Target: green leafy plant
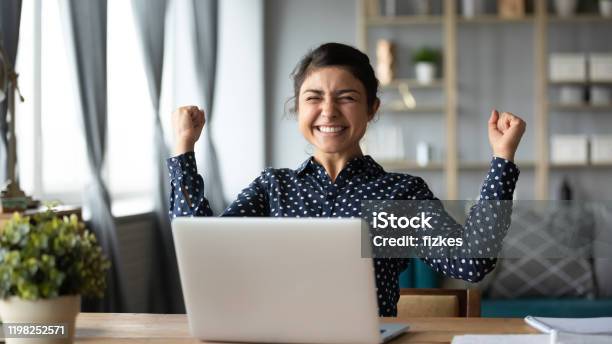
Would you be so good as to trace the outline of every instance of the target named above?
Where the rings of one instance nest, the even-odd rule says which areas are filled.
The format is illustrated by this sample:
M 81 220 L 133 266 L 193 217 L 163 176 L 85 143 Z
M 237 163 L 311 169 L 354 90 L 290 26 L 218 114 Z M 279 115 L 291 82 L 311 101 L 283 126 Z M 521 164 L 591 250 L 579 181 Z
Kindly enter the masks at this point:
M 15 296 L 28 300 L 45 299 L 65 295 L 80 294 L 84 296 L 102 297 L 106 286 L 106 273 L 110 267 L 110 263 L 103 253 L 94 236 L 75 215 L 61 218 L 50 211 L 28 217 L 24 217 L 16 213 L 0 231 L 0 298 Z
M 437 50 L 426 47 L 425 47 L 418 49 L 413 55 L 413 60 L 414 64 L 422 62 L 429 63 L 437 63 L 439 59 L 439 53 Z

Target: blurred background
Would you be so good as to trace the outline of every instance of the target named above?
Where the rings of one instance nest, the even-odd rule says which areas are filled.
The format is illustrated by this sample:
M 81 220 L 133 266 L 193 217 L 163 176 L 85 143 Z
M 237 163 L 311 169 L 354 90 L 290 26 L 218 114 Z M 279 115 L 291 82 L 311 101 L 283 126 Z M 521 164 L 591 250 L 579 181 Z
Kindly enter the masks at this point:
M 168 178 L 164 159 L 172 155 L 171 112 L 178 106 L 192 104 L 205 108 L 209 121 L 196 149 L 199 171 L 203 174 L 216 215 L 267 166 L 295 168 L 313 152 L 300 134 L 285 102 L 293 95 L 290 73 L 303 55 L 323 42 L 340 42 L 356 46 L 368 54 L 381 82 L 382 108 L 363 141 L 363 149 L 387 169 L 422 176 L 439 199 L 476 199 L 491 156 L 485 125 L 492 109 L 512 112 L 527 120 L 527 130 L 515 159 L 521 173 L 515 197 L 520 200 L 612 200 L 612 0 L 150 0 L 45 1 L 39 0 L 4 0 L 0 3 L 3 44 L 8 59 L 18 74 L 18 85 L 25 102 L 16 101 L 14 118 L 7 114 L 7 101 L 2 103 L 0 161 L 2 182 L 10 176 L 11 165 L 16 165 L 16 179 L 25 193 L 37 200 L 58 200 L 67 205 L 79 207 L 115 262 L 113 282 L 104 304 L 90 305 L 89 310 L 140 312 L 184 312 L 167 218 Z M 591 261 L 562 264 L 571 272 L 555 273 L 548 289 L 536 285 L 519 295 L 495 288 L 485 315 L 519 316 L 535 298 L 543 303 L 533 306 L 559 316 L 612 315 L 612 280 L 604 274 L 612 265 L 598 265 Z M 402 286 L 441 287 L 449 283 L 417 263 L 402 276 Z M 10 164 L 10 123 L 15 123 L 17 164 Z M 514 282 L 531 280 L 522 267 L 515 268 Z M 554 290 L 554 285 L 578 282 L 573 289 Z M 548 265 L 536 262 L 541 268 L 529 270 L 539 277 Z

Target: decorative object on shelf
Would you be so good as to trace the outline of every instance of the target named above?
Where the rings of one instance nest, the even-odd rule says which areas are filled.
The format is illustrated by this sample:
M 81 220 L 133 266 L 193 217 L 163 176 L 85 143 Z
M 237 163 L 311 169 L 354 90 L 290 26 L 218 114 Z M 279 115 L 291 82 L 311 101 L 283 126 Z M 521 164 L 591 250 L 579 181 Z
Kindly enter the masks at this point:
M 431 159 L 431 147 L 429 143 L 422 141 L 421 141 L 417 143 L 416 159 L 417 165 L 422 167 L 426 166 L 430 163 Z
M 555 81 L 562 82 L 566 81 L 575 82 L 582 82 L 586 81 L 587 74 L 586 71 L 586 58 L 585 54 L 575 53 L 551 53 L 549 59 L 549 77 L 550 81 Z
M 429 84 L 433 82 L 435 78 L 436 74 L 436 65 L 439 60 L 439 55 L 438 51 L 427 47 L 423 47 L 415 52 L 413 56 L 413 63 L 415 63 L 415 67 L 416 79 L 421 83 L 425 84 Z
M 395 0 L 384 0 L 382 10 L 383 10 L 382 15 L 385 16 L 396 16 L 397 14 L 397 1 Z
M 398 86 L 398 90 L 401 97 L 401 100 L 404 106 L 408 109 L 412 109 L 416 108 L 416 100 L 407 83 L 400 83 Z
M 418 15 L 430 15 L 431 13 L 431 1 L 433 0 L 415 0 L 415 13 Z
M 105 276 L 110 266 L 108 259 L 103 255 L 95 237 L 75 215 L 60 218 L 49 210 L 41 214 L 23 217 L 17 213 L 4 226 L 0 231 L 0 299 L 0 315 L 5 323 L 27 323 L 64 324 L 67 336 L 61 339 L 53 338 L 37 339 L 36 343 L 73 343 L 75 319 L 80 310 L 81 295 L 102 298 L 106 284 Z M 6 344 L 21 343 L 20 339 L 6 337 Z
M 377 56 L 376 72 L 381 85 L 385 86 L 390 84 L 395 78 L 395 51 L 394 44 L 389 40 L 381 39 L 377 41 L 376 57 Z
M 498 15 L 502 18 L 521 18 L 525 16 L 525 0 L 498 0 Z
M 612 82 L 612 54 L 608 53 L 591 53 L 588 60 L 589 62 L 589 80 L 599 82 Z
M 590 104 L 594 106 L 607 106 L 612 105 L 612 93 L 610 88 L 604 86 L 592 85 L 590 88 Z
M 608 18 L 612 17 L 612 0 L 599 0 L 599 8 L 600 14 L 604 17 Z
M 551 141 L 551 162 L 559 164 L 588 164 L 588 138 L 584 135 L 553 135 Z
M 461 6 L 462 10 L 462 13 L 465 18 L 473 18 L 477 16 L 478 15 L 482 14 L 483 10 L 483 5 L 482 0 L 462 0 Z
M 562 200 L 572 200 L 573 198 L 573 191 L 570 184 L 567 176 L 564 176 L 561 185 L 559 193 L 559 199 Z
M 590 159 L 593 164 L 612 164 L 612 135 L 592 135 L 591 140 L 591 155 Z
M 19 95 L 19 99 L 22 103 L 24 99 L 19 90 L 17 81 L 18 76 L 10 62 L 4 48 L 3 43 L 0 38 L 0 103 L 7 100 L 7 120 L 8 126 L 6 142 L 8 142 L 7 151 L 7 165 L 8 173 L 6 181 L 0 181 L 4 183 L 1 193 L 0 200 L 0 213 L 7 213 L 24 210 L 30 206 L 34 206 L 38 203 L 34 201 L 23 192 L 19 185 L 16 162 L 16 152 L 17 152 L 15 131 L 15 99 L 16 91 Z
M 578 1 L 576 0 L 554 0 L 554 6 L 556 14 L 561 17 L 570 17 L 574 15 L 576 10 Z
M 559 94 L 559 105 L 578 105 L 583 104 L 584 96 L 583 86 L 568 85 L 564 85 L 560 87 Z

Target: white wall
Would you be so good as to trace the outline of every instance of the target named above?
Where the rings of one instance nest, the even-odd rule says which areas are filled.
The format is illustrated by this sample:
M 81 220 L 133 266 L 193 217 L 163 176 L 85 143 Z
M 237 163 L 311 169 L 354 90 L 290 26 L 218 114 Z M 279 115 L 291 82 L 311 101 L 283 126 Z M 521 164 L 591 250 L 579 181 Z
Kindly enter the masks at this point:
M 260 173 L 264 166 L 264 150 L 265 146 L 264 135 L 265 126 L 264 107 L 264 27 L 263 16 L 264 0 L 224 0 L 220 2 L 220 22 L 217 83 L 216 88 L 214 130 L 213 136 L 220 161 L 226 199 L 230 201 Z

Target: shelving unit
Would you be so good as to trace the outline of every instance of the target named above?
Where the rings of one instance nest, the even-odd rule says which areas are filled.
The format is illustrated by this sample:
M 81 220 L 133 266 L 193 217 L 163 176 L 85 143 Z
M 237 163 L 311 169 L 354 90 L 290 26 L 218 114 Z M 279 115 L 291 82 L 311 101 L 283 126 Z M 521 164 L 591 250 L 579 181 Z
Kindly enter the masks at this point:
M 444 153 L 442 160 L 426 166 L 419 166 L 413 161 L 389 160 L 381 162 L 385 168 L 392 170 L 415 171 L 430 171 L 443 174 L 447 199 L 459 199 L 459 171 L 481 171 L 485 174 L 488 162 L 466 162 L 460 160 L 458 148 L 459 122 L 459 93 L 464 85 L 459 83 L 458 59 L 459 55 L 457 44 L 460 29 L 477 28 L 481 26 L 504 27 L 499 25 L 521 25 L 530 32 L 533 48 L 525 53 L 532 55 L 533 67 L 532 79 L 528 81 L 533 89 L 533 116 L 527 127 L 532 138 L 533 160 L 516 162 L 520 169 L 532 173 L 534 199 L 548 199 L 551 171 L 576 170 L 592 168 L 600 170 L 612 169 L 612 164 L 552 164 L 549 159 L 550 143 L 550 112 L 592 112 L 596 113 L 607 112 L 612 113 L 612 105 L 596 106 L 587 104 L 575 105 L 567 105 L 549 102 L 549 90 L 553 87 L 568 85 L 588 86 L 593 85 L 612 86 L 612 81 L 598 82 L 587 82 L 579 80 L 563 82 L 552 82 L 548 80 L 549 36 L 551 24 L 584 25 L 592 23 L 599 25 L 612 25 L 612 19 L 593 14 L 581 14 L 571 17 L 559 17 L 549 13 L 547 0 L 533 0 L 533 6 L 523 18 L 502 18 L 493 14 L 480 15 L 473 18 L 464 18 L 458 14 L 458 0 L 441 0 L 442 8 L 442 15 L 388 17 L 379 15 L 380 11 L 377 0 L 361 0 L 357 25 L 358 40 L 360 48 L 371 56 L 373 64 L 376 60 L 374 52 L 368 42 L 371 30 L 386 30 L 397 35 L 397 29 L 420 27 L 439 30 L 442 36 L 443 64 L 444 77 L 430 85 L 420 85 L 411 79 L 399 79 L 381 89 L 388 90 L 396 89 L 400 83 L 404 83 L 412 89 L 443 92 L 444 100 L 443 108 L 430 108 L 441 112 L 443 124 Z

